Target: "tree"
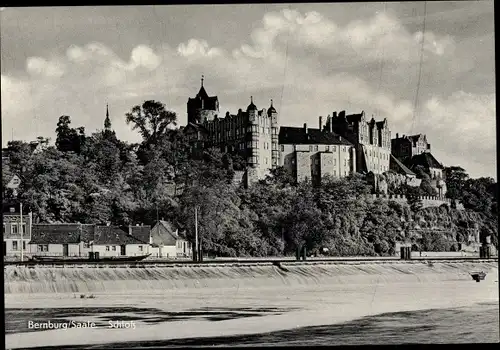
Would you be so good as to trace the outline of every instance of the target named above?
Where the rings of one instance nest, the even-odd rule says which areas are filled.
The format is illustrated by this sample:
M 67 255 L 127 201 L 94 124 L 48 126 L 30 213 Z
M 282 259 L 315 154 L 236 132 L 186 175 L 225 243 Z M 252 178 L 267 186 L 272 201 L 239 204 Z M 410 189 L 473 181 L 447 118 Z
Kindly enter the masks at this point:
M 141 106 L 137 105 L 132 108 L 130 112 L 126 113 L 126 124 L 132 124 L 132 130 L 139 130 L 145 144 L 149 144 L 156 145 L 166 134 L 169 127 L 176 124 L 177 120 L 176 112 L 168 111 L 163 103 L 152 100 L 146 100 Z
M 408 204 L 413 212 L 418 212 L 421 208 L 422 210 L 423 205 L 422 201 L 420 197 L 421 195 L 421 191 L 419 187 L 413 187 L 406 184 L 403 187 L 405 195 L 407 199 Z
M 469 177 L 469 176 L 464 169 L 458 166 L 452 166 L 444 168 L 444 176 L 446 183 L 446 197 L 452 199 L 452 206 L 455 207 L 455 201 L 460 199 L 462 197 L 462 193 L 465 182 Z
M 84 127 L 80 127 L 76 129 L 70 128 L 71 120 L 69 116 L 63 115 L 59 119 L 56 130 L 57 137 L 56 140 L 56 145 L 57 149 L 63 152 L 74 152 L 79 154 L 85 141 L 85 131 Z

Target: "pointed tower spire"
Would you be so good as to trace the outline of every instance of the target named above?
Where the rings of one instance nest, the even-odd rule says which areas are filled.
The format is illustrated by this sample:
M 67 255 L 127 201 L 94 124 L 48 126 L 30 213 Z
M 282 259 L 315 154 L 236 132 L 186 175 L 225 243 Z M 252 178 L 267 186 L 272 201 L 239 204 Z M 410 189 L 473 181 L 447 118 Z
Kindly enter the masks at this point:
M 110 130 L 111 128 L 111 122 L 109 116 L 109 108 L 107 103 L 106 108 L 106 116 L 104 124 L 104 126 L 106 130 Z
M 203 87 L 204 77 L 204 75 L 202 75 L 201 80 L 201 87 Z
M 270 100 L 271 103 L 270 108 L 268 110 L 268 115 L 271 115 L 272 113 L 276 113 L 276 110 L 273 105 L 273 99 Z

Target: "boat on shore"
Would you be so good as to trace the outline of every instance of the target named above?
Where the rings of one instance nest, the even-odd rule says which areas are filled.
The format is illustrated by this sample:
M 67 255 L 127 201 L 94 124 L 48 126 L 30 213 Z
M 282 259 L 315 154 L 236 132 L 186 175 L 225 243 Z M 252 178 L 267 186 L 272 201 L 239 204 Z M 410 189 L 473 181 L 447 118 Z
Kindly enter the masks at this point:
M 146 255 L 134 256 L 117 256 L 99 257 L 95 257 L 91 259 L 90 257 L 73 257 L 65 256 L 67 257 L 57 256 L 47 256 L 35 255 L 31 257 L 31 261 L 36 262 L 63 262 L 76 263 L 99 262 L 136 262 L 141 261 L 145 259 L 152 254 L 144 254 Z

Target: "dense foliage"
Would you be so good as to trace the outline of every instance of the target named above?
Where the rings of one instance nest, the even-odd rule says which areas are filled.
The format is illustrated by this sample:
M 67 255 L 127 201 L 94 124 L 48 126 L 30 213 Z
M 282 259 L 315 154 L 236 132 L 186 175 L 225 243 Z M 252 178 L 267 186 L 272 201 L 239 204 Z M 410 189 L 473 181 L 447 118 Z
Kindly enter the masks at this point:
M 305 183 L 298 184 L 281 168 L 274 169 L 269 177 L 246 189 L 233 183 L 233 176 L 244 164 L 240 158 L 222 153 L 217 149 L 207 149 L 201 157 L 194 157 L 182 130 L 175 128 L 177 116 L 158 101 L 145 101 L 142 105 L 133 107 L 125 118 L 132 128 L 139 131 L 144 141 L 138 144 L 129 144 L 118 139 L 107 119 L 105 129 L 86 136 L 84 128 L 72 128 L 70 116 L 62 116 L 57 124 L 55 146 L 49 146 L 39 152 L 33 152 L 29 144 L 17 140 L 8 144 L 9 161 L 2 163 L 3 176 L 2 187 L 5 200 L 13 195 L 5 186 L 13 174 L 20 175 L 22 182 L 18 195 L 33 209 L 35 222 L 74 222 L 121 225 L 142 223 L 151 225 L 158 219 L 170 220 L 184 229 L 189 240 L 194 236 L 194 209 L 197 208 L 200 238 L 205 252 L 220 256 L 257 256 L 294 254 L 297 247 L 306 246 L 311 253 L 326 252 L 332 255 L 389 255 L 394 253 L 396 241 L 411 243 L 423 250 L 451 250 L 459 242 L 468 242 L 472 232 L 480 232 L 481 237 L 492 234 L 495 245 L 497 241 L 497 204 L 496 183 L 489 178 L 469 179 L 463 168 L 449 167 L 445 172 L 449 182 L 449 196 L 462 202 L 467 210 L 461 211 L 445 206 L 437 208 L 423 208 L 417 196 L 433 191 L 425 177 L 420 188 L 391 185 L 395 193 L 407 194 L 408 204 L 369 199 L 370 187 L 364 176 L 356 175 L 342 179 L 324 178 L 320 187 Z

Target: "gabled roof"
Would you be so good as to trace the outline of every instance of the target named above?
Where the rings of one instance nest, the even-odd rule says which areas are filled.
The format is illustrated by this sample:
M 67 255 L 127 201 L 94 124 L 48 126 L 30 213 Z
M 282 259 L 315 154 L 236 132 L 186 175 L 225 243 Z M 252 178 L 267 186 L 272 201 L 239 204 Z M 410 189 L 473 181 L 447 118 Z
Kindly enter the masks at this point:
M 143 225 L 145 226 L 132 226 L 130 227 L 132 236 L 144 242 L 149 243 L 150 232 L 151 230 L 151 226 L 147 225 Z M 128 227 L 125 229 L 128 230 Z
M 186 132 L 190 130 L 191 129 L 193 129 L 197 131 L 202 131 L 200 132 L 208 134 L 209 132 L 202 124 L 198 124 L 190 122 L 186 125 L 187 126 L 183 128 L 183 131 Z
M 427 169 L 430 168 L 444 169 L 443 165 L 437 161 L 435 157 L 429 152 L 424 152 L 422 153 L 414 156 L 410 159 L 408 160 L 406 165 L 408 165 L 410 169 L 414 169 L 417 166 L 422 166 Z
M 391 154 L 390 157 L 390 162 L 396 166 L 396 167 L 401 170 L 399 172 L 404 174 L 407 175 L 417 175 L 407 167 L 395 157 Z
M 306 134 L 303 127 L 281 127 L 279 134 L 279 144 L 316 144 L 339 145 L 353 145 L 348 140 L 333 132 L 322 131 L 318 129 L 314 129 L 310 128 Z
M 123 228 L 116 226 L 97 226 L 95 230 L 94 245 L 116 245 L 139 244 L 149 244 L 149 239 L 145 242 L 133 236 L 128 234 Z
M 32 227 L 31 241 L 29 242 L 32 244 L 79 244 L 82 240 L 82 224 L 70 224 L 34 224 Z
M 171 223 L 166 221 L 160 220 L 154 226 L 151 231 L 152 242 L 153 246 L 171 246 L 175 245 L 178 239 L 180 238 L 178 234 L 178 229 Z

